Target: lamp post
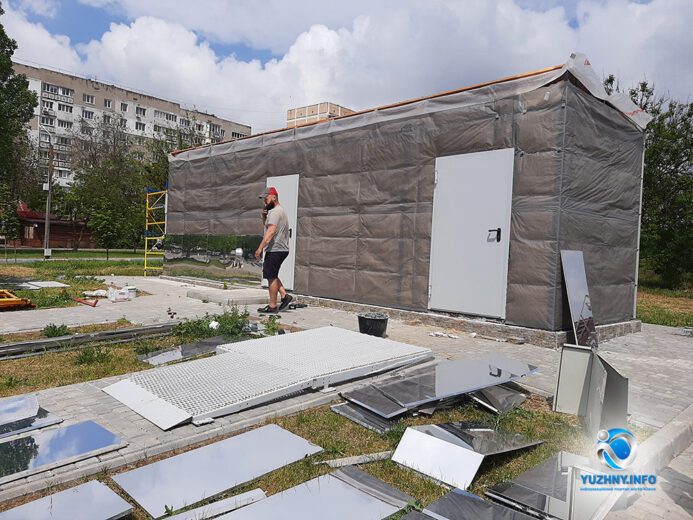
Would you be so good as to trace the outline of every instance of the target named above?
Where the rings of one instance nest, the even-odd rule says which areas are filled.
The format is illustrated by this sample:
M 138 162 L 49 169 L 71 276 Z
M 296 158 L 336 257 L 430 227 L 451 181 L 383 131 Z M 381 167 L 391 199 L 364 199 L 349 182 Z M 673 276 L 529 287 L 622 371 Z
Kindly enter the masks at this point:
M 47 193 L 45 217 L 44 230 L 44 259 L 50 259 L 51 255 L 50 242 L 50 223 L 51 201 L 51 194 L 53 170 L 53 159 L 54 155 L 53 134 L 46 128 L 49 138 L 49 167 L 48 172 Z

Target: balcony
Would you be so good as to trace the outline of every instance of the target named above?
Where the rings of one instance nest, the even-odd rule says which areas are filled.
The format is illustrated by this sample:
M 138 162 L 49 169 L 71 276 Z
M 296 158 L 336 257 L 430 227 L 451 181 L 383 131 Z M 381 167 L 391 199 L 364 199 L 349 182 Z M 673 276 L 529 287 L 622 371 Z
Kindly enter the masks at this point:
M 72 97 L 65 96 L 44 91 L 42 91 L 42 98 L 47 99 L 54 100 L 66 103 L 74 104 L 74 98 Z

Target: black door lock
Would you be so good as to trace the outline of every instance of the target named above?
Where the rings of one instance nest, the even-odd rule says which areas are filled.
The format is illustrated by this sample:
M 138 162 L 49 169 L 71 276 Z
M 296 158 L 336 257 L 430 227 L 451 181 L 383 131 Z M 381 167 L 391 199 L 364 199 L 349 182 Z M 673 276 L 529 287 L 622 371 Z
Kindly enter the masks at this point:
M 501 227 L 494 229 L 488 229 L 489 233 L 491 233 L 495 232 L 496 234 L 496 242 L 500 242 L 501 240 Z

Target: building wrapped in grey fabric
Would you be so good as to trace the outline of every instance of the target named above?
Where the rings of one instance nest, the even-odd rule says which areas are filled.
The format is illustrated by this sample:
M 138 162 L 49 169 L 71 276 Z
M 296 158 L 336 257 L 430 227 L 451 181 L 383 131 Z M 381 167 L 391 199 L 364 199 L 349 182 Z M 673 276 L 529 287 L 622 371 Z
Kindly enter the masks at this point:
M 650 118 L 624 95 L 608 96 L 584 55 L 577 54 L 562 66 L 303 126 L 171 154 L 167 233 L 176 236 L 262 235 L 259 198 L 266 185 L 275 185 L 292 221 L 293 252 L 280 274 L 286 285 L 301 294 L 414 310 L 436 310 L 497 318 L 506 323 L 553 331 L 570 328 L 570 317 L 564 293 L 560 261 L 560 249 L 583 250 L 596 323 L 607 324 L 634 319 L 636 292 L 644 145 L 643 130 Z

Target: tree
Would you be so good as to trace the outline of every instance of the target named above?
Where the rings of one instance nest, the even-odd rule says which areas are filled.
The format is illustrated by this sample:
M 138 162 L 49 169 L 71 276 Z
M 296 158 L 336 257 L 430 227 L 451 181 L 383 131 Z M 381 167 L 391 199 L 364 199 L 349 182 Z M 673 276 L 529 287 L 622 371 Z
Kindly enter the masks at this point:
M 70 222 L 72 230 L 72 251 L 78 251 L 84 232 L 88 226 L 89 215 L 87 209 L 84 204 L 85 201 L 81 194 L 81 186 L 78 185 L 69 190 L 57 185 L 53 187 L 52 198 L 52 211 L 61 219 Z
M 8 36 L 0 23 L 0 182 L 10 188 L 14 199 L 18 198 L 21 179 L 24 172 L 23 153 L 28 143 L 25 126 L 33 116 L 33 111 L 37 104 L 37 99 L 35 94 L 28 89 L 29 84 L 25 76 L 14 74 L 11 58 L 17 48 L 16 42 Z M 5 14 L 0 3 L 0 15 Z
M 655 94 L 655 87 L 643 80 L 634 88 L 628 89 L 632 101 L 654 117 L 645 130 L 645 159 L 643 179 L 643 197 L 641 243 L 642 256 L 648 260 L 655 271 L 666 285 L 676 288 L 693 270 L 693 103 L 685 103 Z M 603 82 L 609 94 L 620 89 L 618 82 L 612 74 Z

